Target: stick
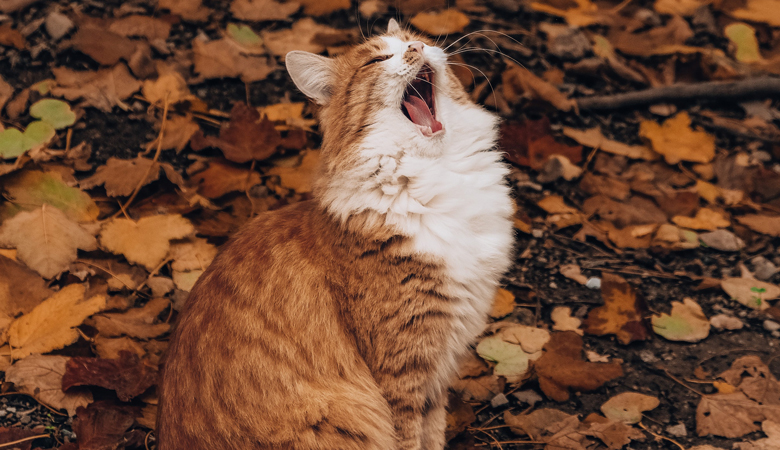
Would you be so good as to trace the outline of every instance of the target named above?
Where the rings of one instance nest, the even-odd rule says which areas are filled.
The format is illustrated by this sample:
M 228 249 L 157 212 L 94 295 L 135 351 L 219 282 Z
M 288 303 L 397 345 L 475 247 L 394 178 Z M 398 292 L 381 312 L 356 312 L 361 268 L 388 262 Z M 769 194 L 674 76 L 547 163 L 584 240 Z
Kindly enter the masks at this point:
M 731 82 L 716 81 L 692 84 L 678 84 L 639 91 L 612 95 L 587 97 L 576 99 L 580 109 L 600 110 L 609 109 L 616 109 L 640 105 L 670 102 L 676 102 L 694 99 L 732 99 L 767 96 L 780 94 L 780 78 L 766 77 L 755 78 Z

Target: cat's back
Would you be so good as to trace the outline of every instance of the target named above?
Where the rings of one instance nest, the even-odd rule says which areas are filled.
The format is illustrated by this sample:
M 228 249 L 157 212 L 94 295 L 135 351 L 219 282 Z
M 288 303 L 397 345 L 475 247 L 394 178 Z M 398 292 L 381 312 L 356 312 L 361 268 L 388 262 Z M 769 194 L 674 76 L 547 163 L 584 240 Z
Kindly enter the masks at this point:
M 334 235 L 327 221 L 311 202 L 301 202 L 259 216 L 237 233 L 224 247 L 193 288 L 173 333 L 162 378 L 158 427 L 159 450 L 310 448 L 305 444 L 339 437 L 338 429 L 365 435 L 369 429 L 374 435 L 365 438 L 381 441 L 383 432 L 391 436 L 387 407 L 368 371 L 343 327 L 334 298 L 338 297 L 340 265 L 333 257 Z

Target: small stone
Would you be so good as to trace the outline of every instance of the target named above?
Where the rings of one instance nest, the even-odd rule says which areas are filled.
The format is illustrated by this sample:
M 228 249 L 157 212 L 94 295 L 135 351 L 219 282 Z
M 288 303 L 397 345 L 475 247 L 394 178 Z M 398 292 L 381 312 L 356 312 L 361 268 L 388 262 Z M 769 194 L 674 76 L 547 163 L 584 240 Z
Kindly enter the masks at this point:
M 700 234 L 699 238 L 706 246 L 722 251 L 735 252 L 740 250 L 745 247 L 744 241 L 732 233 L 724 229 L 720 229 L 711 232 Z
M 73 21 L 67 16 L 61 13 L 54 11 L 49 14 L 46 18 L 44 24 L 47 32 L 55 41 L 60 39 L 68 33 L 74 26 Z
M 25 425 L 31 422 L 31 420 L 30 416 L 26 415 L 22 417 L 21 416 L 20 423 L 24 425 Z
M 686 437 L 687 435 L 687 431 L 685 426 L 682 422 L 678 424 L 673 426 L 669 426 L 666 428 L 666 432 L 671 435 L 677 437 Z
M 511 395 L 515 396 L 520 402 L 533 406 L 538 402 L 543 400 L 539 394 L 532 390 L 525 390 L 523 391 L 516 392 Z
M 508 404 L 509 402 L 507 398 L 503 393 L 498 393 L 491 401 L 491 405 L 494 409 L 495 408 Z
M 601 288 L 601 279 L 597 277 L 592 277 L 587 280 L 585 286 L 590 289 L 597 290 Z
M 735 317 L 725 314 L 718 314 L 710 318 L 710 324 L 715 328 L 721 330 L 737 330 L 743 328 L 744 324 L 741 320 Z
M 556 283 L 554 282 L 550 282 L 549 285 L 549 287 L 553 289 L 557 289 L 558 287 Z
M 780 271 L 776 265 L 762 256 L 758 256 L 750 260 L 753 266 L 754 272 L 755 277 L 760 280 L 765 281 L 769 280 L 773 276 Z
M 640 351 L 639 355 L 643 362 L 650 364 L 658 361 L 658 359 L 651 351 L 647 350 L 643 350 L 641 351 Z
M 10 407 L 10 406 L 5 408 L 7 412 L 14 413 L 18 410 L 14 407 Z
M 774 332 L 780 330 L 780 323 L 770 320 L 764 320 L 763 325 L 764 329 L 770 332 Z
M 544 236 L 544 232 L 541 230 L 537 229 L 533 229 L 531 233 L 533 237 L 538 238 L 540 238 Z

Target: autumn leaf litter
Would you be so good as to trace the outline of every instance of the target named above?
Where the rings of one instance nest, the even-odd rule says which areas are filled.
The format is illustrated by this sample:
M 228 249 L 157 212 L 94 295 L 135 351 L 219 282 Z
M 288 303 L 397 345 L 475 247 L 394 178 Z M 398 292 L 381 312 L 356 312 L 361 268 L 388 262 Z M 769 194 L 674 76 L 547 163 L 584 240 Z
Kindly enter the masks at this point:
M 586 97 L 673 84 L 746 79 L 780 72 L 779 16 L 767 0 L 749 0 L 740 5 L 665 1 L 604 5 L 589 2 L 468 3 L 446 8 L 436 2 L 360 2 L 353 11 L 345 0 L 287 2 L 240 0 L 218 5 L 212 2 L 161 0 L 156 4 L 89 4 L 79 12 L 64 3 L 3 10 L 12 18 L 0 27 L 0 48 L 12 68 L 0 67 L 0 103 L 4 128 L 0 130 L 0 328 L 5 345 L 0 350 L 9 396 L 0 398 L 0 443 L 44 434 L 50 437 L 21 443 L 29 447 L 136 448 L 149 443 L 156 413 L 155 376 L 167 344 L 167 335 L 189 290 L 228 236 L 255 214 L 309 198 L 319 153 L 313 110 L 287 80 L 281 57 L 293 48 L 335 55 L 356 41 L 376 18 L 400 13 L 411 26 L 451 44 L 466 31 L 488 28 L 506 33 L 475 34 L 455 45 L 455 72 L 474 100 L 502 114 L 501 142 L 517 198 L 518 256 L 490 313 L 491 323 L 453 385 L 447 434 L 451 447 L 578 449 L 662 448 L 763 450 L 778 447 L 780 392 L 774 355 L 780 331 L 778 248 L 780 205 L 778 104 L 763 97 L 727 101 L 651 102 L 621 110 L 589 111 Z

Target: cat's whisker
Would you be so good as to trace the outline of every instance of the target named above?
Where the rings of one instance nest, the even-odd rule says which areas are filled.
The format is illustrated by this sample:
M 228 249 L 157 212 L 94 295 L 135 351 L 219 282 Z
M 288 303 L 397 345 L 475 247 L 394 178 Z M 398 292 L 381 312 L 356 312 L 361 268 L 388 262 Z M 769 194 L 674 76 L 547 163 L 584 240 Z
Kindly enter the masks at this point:
M 453 62 L 447 61 L 446 64 L 451 65 L 456 65 L 471 68 L 480 72 L 487 82 L 491 90 L 492 94 L 494 98 L 494 104 L 496 105 L 498 104 L 496 95 L 494 87 L 493 87 L 489 77 L 480 69 L 475 66 L 469 64 Z M 476 86 L 476 77 L 472 72 L 472 76 L 474 80 Z
M 453 42 L 443 49 L 445 52 L 451 47 L 455 44 L 463 39 L 472 35 L 480 33 L 489 32 L 495 33 L 503 36 L 511 40 L 519 45 L 524 46 L 524 44 L 519 41 L 508 34 L 496 30 L 484 29 L 476 30 L 465 35 Z M 482 35 L 482 36 L 487 38 L 486 36 Z
M 526 67 L 522 63 L 511 57 L 505 53 L 499 50 L 487 49 L 475 47 L 469 47 L 471 48 L 460 49 L 457 51 L 449 54 L 448 56 L 452 56 L 476 51 L 482 51 L 490 53 L 496 53 L 511 61 L 521 67 Z

